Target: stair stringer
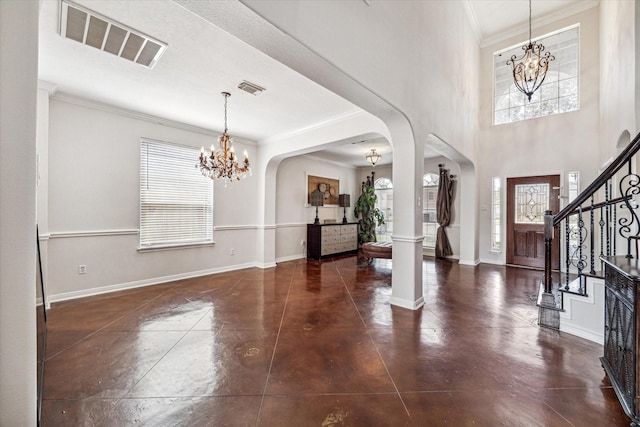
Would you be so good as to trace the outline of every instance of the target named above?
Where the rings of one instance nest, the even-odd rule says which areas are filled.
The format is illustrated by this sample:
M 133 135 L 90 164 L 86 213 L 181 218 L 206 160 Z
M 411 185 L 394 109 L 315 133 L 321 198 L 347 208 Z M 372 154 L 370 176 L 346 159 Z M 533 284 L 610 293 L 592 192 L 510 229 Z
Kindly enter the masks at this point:
M 605 303 L 604 280 L 601 278 L 585 277 L 586 281 L 586 296 L 563 292 L 562 294 L 564 310 L 560 312 L 560 331 L 567 333 L 604 345 L 604 321 Z

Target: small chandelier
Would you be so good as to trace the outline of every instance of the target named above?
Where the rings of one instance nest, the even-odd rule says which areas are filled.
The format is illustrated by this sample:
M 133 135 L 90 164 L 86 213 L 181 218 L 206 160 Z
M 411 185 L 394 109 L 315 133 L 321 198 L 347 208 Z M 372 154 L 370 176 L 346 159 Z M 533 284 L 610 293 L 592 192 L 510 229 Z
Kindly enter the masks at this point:
M 242 178 L 246 178 L 247 174 L 251 175 L 247 150 L 244 151 L 244 160 L 242 166 L 238 164 L 232 142 L 232 137 L 228 134 L 227 121 L 227 100 L 231 93 L 225 92 L 221 92 L 225 99 L 224 106 L 224 132 L 218 139 L 220 147 L 217 151 L 212 144 L 210 153 L 205 153 L 204 147 L 201 147 L 199 167 L 203 175 L 212 179 L 220 179 L 224 180 L 225 184 L 230 181 L 236 181 Z
M 366 154 L 365 158 L 366 158 L 368 162 L 372 164 L 372 166 L 375 166 L 378 161 L 382 158 L 382 155 L 381 155 L 377 153 L 375 148 L 372 148 L 371 151 Z
M 556 59 L 548 52 L 543 53 L 545 48 L 541 43 L 532 42 L 531 37 L 531 0 L 529 0 L 529 43 L 522 46 L 524 53 L 522 57 L 518 58 L 514 54 L 506 64 L 513 66 L 513 76 L 515 85 L 517 89 L 527 96 L 529 103 L 534 92 L 542 85 L 547 73 L 549 62 Z

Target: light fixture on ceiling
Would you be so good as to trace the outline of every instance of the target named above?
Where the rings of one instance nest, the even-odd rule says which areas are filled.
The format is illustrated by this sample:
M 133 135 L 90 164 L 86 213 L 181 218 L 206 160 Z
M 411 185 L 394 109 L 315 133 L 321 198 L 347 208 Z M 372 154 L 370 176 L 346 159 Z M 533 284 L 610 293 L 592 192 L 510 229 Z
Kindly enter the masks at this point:
M 372 166 L 375 166 L 378 161 L 382 158 L 382 155 L 381 155 L 377 153 L 375 148 L 372 148 L 366 155 L 365 157 L 368 162 L 372 164 Z
M 515 85 L 517 89 L 527 96 L 530 102 L 534 92 L 541 86 L 546 76 L 548 70 L 549 62 L 556 59 L 548 52 L 543 53 L 545 48 L 541 43 L 532 42 L 531 37 L 531 0 L 529 0 L 529 43 L 522 46 L 524 53 L 522 57 L 518 58 L 514 54 L 506 64 L 513 66 L 513 76 Z
M 242 166 L 238 164 L 232 142 L 232 137 L 228 134 L 227 121 L 227 100 L 231 93 L 225 92 L 221 92 L 225 99 L 224 106 L 224 133 L 218 137 L 220 148 L 216 150 L 212 144 L 210 153 L 205 153 L 204 147 L 201 148 L 200 159 L 200 170 L 203 175 L 212 179 L 220 179 L 224 180 L 225 184 L 230 181 L 235 181 L 245 177 L 251 173 L 247 151 L 244 151 L 244 160 Z

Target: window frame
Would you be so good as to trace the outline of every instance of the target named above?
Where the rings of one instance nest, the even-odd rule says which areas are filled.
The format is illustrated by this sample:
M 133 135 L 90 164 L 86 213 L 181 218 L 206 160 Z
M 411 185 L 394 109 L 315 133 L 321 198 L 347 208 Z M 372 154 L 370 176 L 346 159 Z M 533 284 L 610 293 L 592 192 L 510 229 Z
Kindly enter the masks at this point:
M 501 253 L 503 241 L 502 230 L 502 181 L 500 177 L 492 177 L 491 198 L 491 246 L 490 251 L 494 253 Z
M 422 222 L 423 232 L 423 248 L 428 249 L 435 249 L 437 230 L 439 226 L 437 219 L 437 195 L 440 175 L 438 173 L 428 172 L 423 175 L 423 193 L 422 208 L 423 218 Z M 427 209 L 429 202 L 428 197 L 426 197 L 427 188 L 431 190 L 435 189 L 435 195 L 432 191 L 430 194 L 434 194 L 433 205 L 434 205 L 433 209 Z M 433 245 L 427 245 L 427 238 L 432 236 L 427 233 L 427 227 L 433 227 Z M 435 221 L 425 221 L 425 215 L 431 213 L 427 211 L 432 211 L 435 217 Z
M 141 138 L 139 148 L 140 157 L 139 218 L 139 236 L 138 251 L 142 252 L 214 245 L 214 189 L 213 180 L 202 175 L 197 167 L 200 149 L 196 147 L 148 138 Z M 164 225 L 177 227 L 178 231 L 183 233 L 179 239 L 166 238 L 162 240 L 150 238 L 150 234 L 154 231 L 153 221 L 160 221 L 151 217 L 153 210 L 149 206 L 163 204 L 172 208 L 162 211 L 170 217 L 171 211 L 180 221 L 169 221 Z M 154 171 L 160 178 L 154 177 L 149 165 L 150 157 L 161 158 L 161 152 L 175 149 L 173 163 L 158 164 L 154 165 Z M 191 228 L 185 227 L 183 213 L 174 214 L 181 209 L 187 209 L 187 219 L 191 219 Z M 178 174 L 172 174 L 170 178 L 164 178 L 163 172 L 168 166 L 173 173 L 178 168 Z M 159 186 L 157 191 L 151 192 L 148 188 L 148 182 L 154 182 Z M 206 191 L 200 200 L 192 196 L 197 195 L 194 184 L 202 191 Z M 197 231 L 201 232 L 199 237 L 187 237 L 188 232 L 192 234 Z M 171 203 L 176 195 L 177 190 L 181 203 Z M 159 236 L 164 232 L 166 237 L 171 232 L 165 229 L 158 231 Z M 188 177 L 181 182 L 179 178 L 188 173 Z M 148 224 L 144 224 L 145 218 L 150 218 Z M 180 192 L 186 188 L 190 192 Z M 153 153 L 149 154 L 150 147 Z M 182 188 L 175 184 L 181 184 Z
M 381 210 L 384 215 L 385 225 L 376 228 L 376 236 L 379 241 L 385 241 L 392 242 L 393 226 L 393 184 L 391 179 L 384 177 L 378 177 L 373 184 L 375 193 L 377 198 L 375 207 Z M 381 197 L 379 193 L 384 191 L 385 192 L 391 192 L 391 206 L 384 210 L 380 208 Z
M 571 231 L 568 238 L 568 247 L 570 252 L 574 254 L 578 252 L 580 244 L 580 235 L 577 231 L 579 226 L 578 224 L 579 220 L 577 215 L 570 215 L 567 219 L 567 225 Z M 567 191 L 567 204 L 571 203 L 580 193 L 580 175 L 579 171 L 571 171 L 567 173 L 566 181 Z
M 543 44 L 548 51 L 557 59 L 550 63 L 550 72 L 554 72 L 553 67 L 554 63 L 561 68 L 555 71 L 557 78 L 549 80 L 552 74 L 547 75 L 544 84 L 533 94 L 531 104 L 526 100 L 526 96 L 519 91 L 511 80 L 508 93 L 502 93 L 498 96 L 497 89 L 498 83 L 498 70 L 508 68 L 508 75 L 512 78 L 512 73 L 506 64 L 511 54 L 515 53 L 519 56 L 519 51 L 529 40 L 513 45 L 493 53 L 493 73 L 492 88 L 493 92 L 492 119 L 492 126 L 512 124 L 532 119 L 558 115 L 580 110 L 580 40 L 581 36 L 580 23 L 574 24 L 532 39 Z M 570 75 L 562 72 L 563 67 L 568 67 L 573 61 L 573 50 L 568 60 L 557 56 L 557 48 L 549 48 L 549 45 L 554 45 L 563 41 L 554 41 L 550 44 L 549 39 L 574 30 L 577 32 L 575 39 L 575 76 Z M 567 85 L 575 78 L 575 92 L 567 95 L 561 95 L 563 82 Z M 558 86 L 556 96 L 540 100 L 541 94 L 545 89 L 551 90 L 554 84 Z M 572 103 L 570 98 L 575 96 L 575 108 L 561 110 L 561 102 Z M 508 119 L 498 122 L 498 112 L 506 112 Z M 507 97 L 509 106 L 505 108 L 496 108 Z M 522 107 L 522 118 L 513 119 L 513 114 L 519 114 L 516 110 Z M 545 108 L 556 108 L 550 112 L 545 112 Z M 511 107 L 511 98 L 517 103 Z M 499 69 L 495 66 L 498 62 L 502 64 Z M 548 107 L 556 100 L 556 106 Z

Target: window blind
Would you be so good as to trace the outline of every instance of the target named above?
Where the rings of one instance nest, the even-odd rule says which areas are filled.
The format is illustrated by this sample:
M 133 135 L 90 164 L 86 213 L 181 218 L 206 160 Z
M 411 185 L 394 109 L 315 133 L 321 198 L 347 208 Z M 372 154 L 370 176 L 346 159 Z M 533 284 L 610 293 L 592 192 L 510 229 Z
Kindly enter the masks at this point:
M 195 148 L 151 140 L 143 139 L 140 145 L 140 248 L 213 242 L 213 181 L 202 176 L 197 167 L 199 150 Z

